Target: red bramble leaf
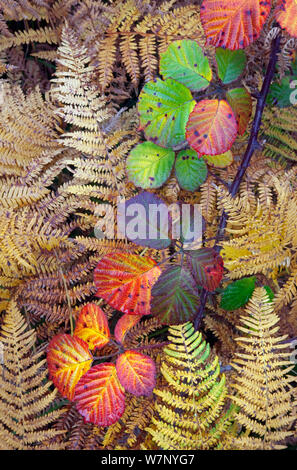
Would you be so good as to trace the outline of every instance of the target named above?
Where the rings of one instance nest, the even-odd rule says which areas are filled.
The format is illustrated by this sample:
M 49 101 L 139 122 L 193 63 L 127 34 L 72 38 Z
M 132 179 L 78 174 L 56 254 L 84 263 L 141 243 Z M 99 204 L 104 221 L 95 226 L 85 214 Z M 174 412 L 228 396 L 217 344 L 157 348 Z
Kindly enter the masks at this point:
M 187 261 L 198 284 L 208 291 L 214 291 L 219 285 L 222 279 L 224 266 L 222 257 L 212 248 L 205 247 L 197 250 L 187 251 Z
M 270 12 L 271 6 L 271 0 L 204 0 L 201 6 L 201 20 L 207 39 L 208 44 L 218 47 L 225 47 L 232 50 L 245 48 L 259 37 L 262 28 Z
M 125 396 L 123 388 L 118 379 L 115 365 L 110 363 L 102 363 L 91 368 L 80 380 L 76 386 L 74 399 L 76 403 L 76 407 L 78 411 L 84 418 L 85 422 L 89 422 L 99 426 L 109 426 L 115 423 L 122 415 L 125 409 Z
M 109 342 L 110 334 L 107 317 L 106 316 L 100 307 L 93 303 L 89 303 L 81 309 L 77 323 L 75 328 L 74 335 L 84 340 L 88 345 L 91 350 L 98 348 L 99 349 L 103 347 Z
M 142 314 L 138 315 L 124 314 L 118 321 L 115 328 L 114 333 L 114 335 L 116 339 L 119 343 L 123 343 L 125 337 L 127 333 L 131 328 L 137 324 L 142 317 Z
M 62 395 L 70 400 L 73 400 L 75 386 L 82 376 L 90 369 L 93 358 L 89 351 L 87 343 L 81 339 L 67 334 L 61 334 L 55 336 L 51 341 L 48 347 L 47 358 L 49 373 L 50 377 L 54 384 Z
M 156 262 L 152 258 L 126 253 L 117 252 L 110 253 L 101 259 L 95 269 L 94 276 L 95 285 L 98 289 L 96 295 L 101 297 L 107 301 L 112 307 L 125 313 L 139 315 L 150 314 L 151 289 L 161 273 L 160 268 L 156 266 Z
M 156 367 L 154 361 L 148 356 L 132 350 L 129 350 L 119 356 L 116 362 L 116 368 L 120 382 L 125 389 L 136 396 L 140 396 L 142 395 L 149 396 L 156 384 Z
M 297 5 L 296 0 L 280 0 L 276 12 L 276 19 L 279 23 L 281 27 L 285 29 L 292 37 L 297 37 Z
M 234 113 L 229 104 L 224 100 L 214 100 L 200 100 L 195 106 L 189 117 L 186 127 L 186 137 L 191 147 L 195 149 L 200 155 L 214 155 L 221 154 L 230 149 L 237 135 L 237 131 L 238 127 Z

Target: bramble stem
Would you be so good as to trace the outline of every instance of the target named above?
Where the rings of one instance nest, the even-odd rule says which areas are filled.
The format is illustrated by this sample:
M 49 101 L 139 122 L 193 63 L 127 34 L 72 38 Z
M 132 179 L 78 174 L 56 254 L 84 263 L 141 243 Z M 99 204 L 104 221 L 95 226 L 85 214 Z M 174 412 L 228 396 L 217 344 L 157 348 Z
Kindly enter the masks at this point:
M 258 140 L 258 136 L 261 124 L 262 117 L 267 96 L 275 71 L 277 59 L 277 55 L 279 51 L 281 37 L 281 33 L 279 33 L 272 42 L 269 62 L 262 87 L 257 99 L 257 104 L 254 118 L 248 144 L 241 163 L 236 175 L 230 187 L 230 196 L 235 197 L 238 191 L 243 178 L 248 167 L 252 156 L 254 152 L 259 146 Z M 223 236 L 226 228 L 228 215 L 224 210 L 219 222 L 214 248 L 218 253 L 221 248 L 219 243 Z M 203 289 L 200 298 L 200 305 L 194 321 L 195 330 L 199 329 L 202 319 L 209 292 Z

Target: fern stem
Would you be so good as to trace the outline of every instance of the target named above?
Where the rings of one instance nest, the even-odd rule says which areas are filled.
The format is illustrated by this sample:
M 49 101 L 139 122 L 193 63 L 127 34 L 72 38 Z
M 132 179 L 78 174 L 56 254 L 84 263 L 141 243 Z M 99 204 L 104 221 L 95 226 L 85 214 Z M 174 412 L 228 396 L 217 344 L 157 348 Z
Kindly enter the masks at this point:
M 231 196 L 235 197 L 238 191 L 243 178 L 251 160 L 252 155 L 259 145 L 258 140 L 258 136 L 261 124 L 262 117 L 269 88 L 275 72 L 277 60 L 277 56 L 280 47 L 281 33 L 279 32 L 277 36 L 273 39 L 271 49 L 269 62 L 261 90 L 257 98 L 257 104 L 255 114 L 247 147 L 240 166 L 229 190 Z M 200 298 L 200 305 L 194 321 L 195 330 L 199 329 L 209 292 L 203 289 Z M 228 215 L 224 210 L 219 223 L 214 249 L 219 252 L 221 248 L 219 244 L 220 240 L 224 234 L 227 223 Z

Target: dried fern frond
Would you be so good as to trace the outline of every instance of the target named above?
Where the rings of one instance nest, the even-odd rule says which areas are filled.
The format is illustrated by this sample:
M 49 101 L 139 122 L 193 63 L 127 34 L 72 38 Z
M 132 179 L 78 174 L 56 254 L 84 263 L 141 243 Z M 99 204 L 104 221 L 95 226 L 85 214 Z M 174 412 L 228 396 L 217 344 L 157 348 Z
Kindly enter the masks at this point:
M 265 107 L 262 120 L 261 135 L 264 140 L 265 138 L 264 154 L 270 157 L 278 159 L 281 158 L 286 158 L 295 161 L 297 160 L 296 154 L 297 148 L 296 134 L 297 122 L 297 106 L 291 106 L 287 108 L 279 108 L 275 107 L 273 108 Z
M 72 186 L 68 188 L 68 192 L 78 195 L 82 198 L 88 198 L 92 195 L 106 200 L 115 198 L 116 194 L 124 196 L 127 192 L 127 185 L 122 183 L 126 176 L 125 171 L 125 159 L 123 158 L 138 141 L 139 137 L 136 131 L 136 121 L 131 112 L 126 116 L 120 113 L 115 114 L 107 105 L 104 97 L 100 96 L 99 90 L 93 85 L 94 68 L 91 64 L 85 48 L 79 45 L 79 41 L 72 30 L 65 28 L 62 35 L 62 43 L 58 50 L 58 63 L 62 66 L 56 73 L 54 96 L 63 106 L 58 110 L 59 115 L 69 124 L 76 127 L 62 134 L 60 142 L 81 152 L 86 155 L 66 162 L 75 166 L 74 178 Z
M 173 1 L 154 4 L 147 0 L 140 2 L 136 0 L 115 0 L 111 6 L 98 1 L 98 6 L 94 6 L 90 1 L 84 2 L 73 17 L 69 19 L 71 25 L 88 46 L 99 73 L 99 81 L 101 90 L 108 93 L 110 87 L 113 83 L 119 62 L 136 90 L 143 73 L 146 81 L 154 78 L 157 72 L 159 54 L 165 50 L 171 42 L 177 39 L 195 39 L 202 45 L 205 41 L 204 34 L 200 20 L 199 9 L 196 5 L 189 5 L 181 7 L 175 7 Z
M 6 174 L 6 168 L 15 168 L 15 175 L 26 175 L 25 171 L 34 160 L 44 156 L 44 152 L 51 153 L 52 159 L 63 149 L 56 140 L 59 134 L 58 127 L 58 119 L 54 112 L 54 107 L 48 98 L 44 100 L 38 88 L 26 96 L 22 92 L 21 87 L 16 85 L 12 86 L 6 81 L 1 81 L 1 129 L 0 133 L 1 143 L 1 148 L 0 153 L 1 157 L 0 174 Z
M 260 184 L 258 188 L 257 208 L 253 209 L 245 204 L 244 200 L 239 196 L 233 199 L 220 187 L 219 192 L 219 201 L 220 207 L 224 208 L 228 214 L 228 223 L 226 231 L 230 235 L 229 240 L 223 241 L 221 254 L 224 260 L 224 265 L 229 270 L 228 278 L 235 279 L 249 274 L 262 273 L 273 278 L 276 274 L 279 267 L 289 265 L 293 254 L 292 250 L 296 245 L 297 201 L 289 180 L 272 177 L 270 184 L 272 191 L 270 193 L 267 187 Z
M 46 412 L 46 408 L 52 403 L 56 395 L 56 391 L 50 391 L 51 382 L 45 380 L 47 376 L 46 360 L 40 360 L 40 353 L 33 354 L 32 350 L 36 339 L 34 330 L 29 330 L 25 321 L 18 309 L 16 303 L 12 300 L 9 304 L 2 326 L 0 339 L 3 347 L 3 362 L 0 366 L 1 371 L 0 380 L 0 448 L 8 450 L 21 450 L 57 448 L 62 449 L 62 445 L 54 443 L 54 439 L 64 431 L 53 430 L 52 425 L 62 413 L 61 411 Z
M 169 327 L 169 335 L 170 345 L 164 348 L 164 356 L 161 365 L 161 372 L 167 384 L 161 389 L 155 389 L 154 393 L 162 399 L 156 402 L 155 407 L 156 413 L 152 419 L 152 424 L 147 430 L 152 436 L 153 441 L 157 444 L 160 449 L 168 450 L 172 449 L 208 449 L 215 448 L 219 440 L 228 428 L 234 408 L 225 409 L 227 391 L 224 374 L 220 375 L 220 368 L 217 356 L 212 360 L 208 359 L 210 352 L 209 346 L 202 338 L 202 333 L 195 332 L 191 322 L 187 324 Z
M 240 407 L 236 417 L 237 422 L 242 426 L 242 433 L 234 442 L 235 448 L 244 449 L 278 449 L 283 448 L 283 443 L 286 438 L 291 435 L 290 426 L 296 418 L 293 412 L 294 408 L 292 388 L 290 384 L 295 378 L 291 375 L 287 375 L 295 366 L 289 361 L 290 353 L 286 352 L 287 345 L 282 343 L 287 336 L 277 336 L 279 318 L 274 312 L 274 308 L 264 288 L 256 288 L 253 295 L 246 308 L 245 315 L 241 317 L 241 326 L 237 327 L 244 336 L 236 338 L 241 350 L 236 353 L 232 364 L 237 373 L 235 377 L 233 402 Z
M 108 449 L 128 449 L 139 448 L 140 442 L 144 440 L 146 434 L 144 431 L 149 424 L 154 410 L 154 405 L 150 397 L 136 397 L 128 393 L 126 400 L 126 407 L 124 413 L 119 421 L 108 428 L 104 437 L 103 444 L 103 448 Z

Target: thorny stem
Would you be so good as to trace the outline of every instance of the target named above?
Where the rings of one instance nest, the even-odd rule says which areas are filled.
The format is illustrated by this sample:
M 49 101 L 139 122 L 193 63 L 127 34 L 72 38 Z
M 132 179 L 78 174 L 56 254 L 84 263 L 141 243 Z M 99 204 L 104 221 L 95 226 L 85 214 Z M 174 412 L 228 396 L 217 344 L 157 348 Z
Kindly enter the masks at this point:
M 248 167 L 252 156 L 255 150 L 259 147 L 258 138 L 260 127 L 266 99 L 275 70 L 277 59 L 277 55 L 279 51 L 281 37 L 281 33 L 279 33 L 272 42 L 269 64 L 268 65 L 261 91 L 257 97 L 257 105 L 250 135 L 247 147 L 240 166 L 234 179 L 229 191 L 231 196 L 235 197 L 238 191 L 243 178 Z M 209 292 L 203 289 L 200 298 L 200 305 L 194 321 L 194 325 L 195 331 L 199 329 Z M 219 244 L 220 240 L 223 236 L 227 223 L 227 213 L 223 210 L 219 223 L 214 249 L 219 252 L 221 248 Z

